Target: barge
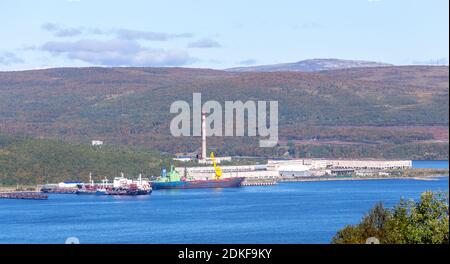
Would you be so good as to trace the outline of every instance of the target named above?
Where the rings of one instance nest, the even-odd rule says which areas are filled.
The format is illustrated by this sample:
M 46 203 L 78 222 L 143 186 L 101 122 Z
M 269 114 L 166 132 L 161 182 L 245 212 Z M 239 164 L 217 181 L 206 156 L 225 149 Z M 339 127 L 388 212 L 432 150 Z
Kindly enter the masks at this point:
M 46 200 L 48 199 L 48 195 L 38 192 L 7 192 L 5 193 L 0 193 L 0 199 L 18 199 L 37 200 Z

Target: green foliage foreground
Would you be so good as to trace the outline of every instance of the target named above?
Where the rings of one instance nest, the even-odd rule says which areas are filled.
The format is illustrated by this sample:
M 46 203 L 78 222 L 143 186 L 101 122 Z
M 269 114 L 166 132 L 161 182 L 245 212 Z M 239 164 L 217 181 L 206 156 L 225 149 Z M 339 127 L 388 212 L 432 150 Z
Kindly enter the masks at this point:
M 359 224 L 355 225 L 349 225 L 337 232 L 331 243 L 338 244 L 358 244 L 365 243 L 367 238 L 372 237 L 376 237 L 383 244 L 449 244 L 449 218 L 448 195 L 443 193 L 424 192 L 418 202 L 402 200 L 393 209 L 386 209 L 380 202 L 365 216 Z

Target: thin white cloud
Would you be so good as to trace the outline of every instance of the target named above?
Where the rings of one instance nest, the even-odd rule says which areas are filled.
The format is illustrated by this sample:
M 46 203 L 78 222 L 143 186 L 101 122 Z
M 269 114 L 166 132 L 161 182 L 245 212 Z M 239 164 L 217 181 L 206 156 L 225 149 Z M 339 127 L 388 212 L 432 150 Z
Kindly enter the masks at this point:
M 190 48 L 217 48 L 221 47 L 220 43 L 212 39 L 208 39 L 206 38 L 193 42 L 189 43 L 188 46 Z
M 126 29 L 119 29 L 115 31 L 116 36 L 121 39 L 132 40 L 140 40 L 138 39 L 146 40 L 161 41 L 165 41 L 178 38 L 190 38 L 194 35 L 190 33 L 172 34 L 159 32 L 145 31 L 134 30 Z
M 57 37 L 70 37 L 77 36 L 83 34 L 103 35 L 108 36 L 114 36 L 117 38 L 124 40 L 138 40 L 161 41 L 165 41 L 182 38 L 192 38 L 194 34 L 190 33 L 180 33 L 176 34 L 172 33 L 158 32 L 142 30 L 135 30 L 122 28 L 118 29 L 114 29 L 106 30 L 98 28 L 72 27 L 67 27 L 63 25 L 54 23 L 47 23 L 40 26 L 44 30 L 53 33 Z
M 191 63 L 196 60 L 185 51 L 179 50 L 174 50 L 152 49 L 141 46 L 137 41 L 121 40 L 116 39 L 104 41 L 89 39 L 84 39 L 76 41 L 57 41 L 47 42 L 38 49 L 49 52 L 54 56 L 64 56 L 70 59 L 80 60 L 86 62 L 96 65 L 111 66 L 179 66 Z
M 60 37 L 71 37 L 81 35 L 84 29 L 80 27 L 77 28 L 73 27 L 72 28 L 57 24 L 53 23 L 46 23 L 41 26 L 42 29 L 53 33 L 55 36 Z

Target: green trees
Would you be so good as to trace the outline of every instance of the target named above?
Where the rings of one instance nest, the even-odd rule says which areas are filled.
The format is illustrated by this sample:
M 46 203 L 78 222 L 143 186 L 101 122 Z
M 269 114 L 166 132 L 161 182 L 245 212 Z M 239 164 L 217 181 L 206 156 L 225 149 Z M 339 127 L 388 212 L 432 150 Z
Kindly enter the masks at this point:
M 137 177 L 141 172 L 144 176 L 159 175 L 162 164 L 168 161 L 171 157 L 146 149 L 131 148 L 122 146 L 107 145 L 100 147 L 96 147 L 92 146 L 88 143 L 84 144 L 77 144 L 54 140 L 38 139 L 34 139 L 25 137 L 11 136 L 0 134 L 0 185 L 11 185 L 22 184 L 29 185 L 51 183 L 56 183 L 62 181 L 77 181 L 81 180 L 86 181 L 91 173 L 95 180 L 98 181 L 106 177 L 110 179 L 124 172 L 127 177 Z
M 349 225 L 338 231 L 332 240 L 332 243 L 339 244 L 356 244 L 365 243 L 366 239 L 370 237 L 375 237 L 379 239 L 380 243 L 391 244 L 434 244 L 449 243 L 449 218 L 448 195 L 443 193 L 424 192 L 418 202 L 402 200 L 393 209 L 387 209 L 380 203 L 375 206 L 362 220 L 358 225 Z
M 288 72 L 266 73 L 234 73 L 201 69 L 159 68 L 66 68 L 19 72 L 0 72 L 0 132 L 14 135 L 23 134 L 38 138 L 43 137 L 63 140 L 67 142 L 88 142 L 93 139 L 102 138 L 110 144 L 138 147 L 147 146 L 152 149 L 171 153 L 195 151 L 200 145 L 200 137 L 172 137 L 169 132 L 170 121 L 175 115 L 170 113 L 170 105 L 177 100 L 192 101 L 192 92 L 201 92 L 203 102 L 214 99 L 222 104 L 227 100 L 257 100 L 273 100 L 279 102 L 279 125 L 280 147 L 272 149 L 261 149 L 257 139 L 248 137 L 208 137 L 208 146 L 219 148 L 216 154 L 225 155 L 266 156 L 274 154 L 281 156 L 289 149 L 284 142 L 291 140 L 295 146 L 290 146 L 290 156 L 325 158 L 343 158 L 448 159 L 449 89 L 448 85 L 449 67 L 403 66 L 313 73 Z

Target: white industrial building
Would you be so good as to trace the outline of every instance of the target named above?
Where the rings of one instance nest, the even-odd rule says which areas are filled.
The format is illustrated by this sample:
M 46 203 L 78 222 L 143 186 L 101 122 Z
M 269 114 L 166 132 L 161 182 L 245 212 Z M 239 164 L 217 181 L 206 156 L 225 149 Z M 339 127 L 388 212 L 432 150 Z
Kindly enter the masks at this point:
M 92 140 L 91 145 L 94 146 L 99 146 L 103 145 L 103 141 L 99 140 Z
M 221 166 L 222 173 L 222 177 L 226 178 L 233 177 L 259 178 L 279 178 L 279 171 L 270 171 L 266 170 L 266 166 L 256 165 L 244 165 L 242 166 Z M 211 166 L 206 167 L 186 167 L 187 175 L 196 179 L 213 179 L 215 176 L 215 169 Z M 182 175 L 186 174 L 185 173 L 185 168 L 179 167 L 175 169 Z
M 75 188 L 79 185 L 83 183 L 80 182 L 62 182 L 58 183 L 57 187 L 62 188 Z
M 228 156 L 224 156 L 220 157 L 215 157 L 215 160 L 217 164 L 219 164 L 225 161 L 231 161 L 232 159 L 232 157 Z M 212 159 L 207 157 L 207 158 L 202 159 L 198 160 L 198 163 L 201 164 L 213 164 L 213 163 Z
M 412 161 L 408 160 L 398 160 L 394 161 L 382 160 L 336 160 L 314 159 L 294 159 L 292 160 L 268 160 L 267 165 L 221 166 L 222 173 L 222 177 L 270 178 L 287 177 L 300 177 L 321 176 L 333 174 L 337 175 L 347 173 L 353 173 L 357 170 L 374 170 L 397 169 L 412 168 Z M 212 179 L 216 176 L 213 166 L 206 166 L 204 167 L 197 167 L 177 168 L 176 170 L 182 175 L 186 175 L 195 179 Z M 213 164 L 212 159 L 207 156 L 206 137 L 206 115 L 203 111 L 201 122 L 202 131 L 202 136 L 201 155 L 198 160 L 199 164 Z M 194 160 L 194 156 L 183 156 L 179 155 L 174 160 L 186 162 Z M 232 157 L 215 157 L 216 164 L 225 161 L 231 161 Z
M 308 166 L 311 170 L 332 168 L 339 169 L 374 169 L 378 170 L 391 169 L 399 169 L 412 168 L 412 160 L 336 160 L 314 159 L 295 159 L 293 160 L 268 160 L 268 167 L 277 168 L 281 166 L 296 166 L 301 165 Z
M 278 171 L 280 175 L 280 176 L 287 177 L 306 177 L 311 176 L 311 171 L 309 166 L 303 165 L 283 165 L 278 167 Z
M 412 160 L 330 160 L 329 163 L 332 167 L 337 168 L 341 168 L 345 169 L 349 168 L 358 169 L 375 169 L 379 170 L 386 169 L 401 169 L 412 168 Z
M 298 165 L 286 165 L 280 166 L 258 165 L 242 165 L 240 166 L 221 166 L 222 173 L 222 177 L 226 178 L 231 177 L 235 177 L 258 178 L 262 179 L 265 178 L 269 178 L 273 179 L 281 176 L 290 177 L 311 176 L 310 170 L 310 166 Z M 215 177 L 215 169 L 211 166 L 204 167 L 186 167 L 187 175 L 196 179 L 211 179 Z M 185 168 L 178 167 L 177 170 L 181 175 L 185 175 Z
M 172 159 L 174 160 L 182 162 L 189 162 L 194 160 L 195 159 L 191 156 L 185 155 L 179 155 L 174 158 Z
M 232 177 L 261 178 L 296 177 L 302 177 L 321 176 L 335 174 L 346 174 L 364 170 L 377 170 L 379 171 L 391 169 L 403 169 L 412 167 L 412 161 L 406 160 L 398 160 L 394 161 L 386 160 L 330 160 L 308 159 L 296 159 L 294 160 L 268 160 L 267 165 L 253 165 L 231 166 L 221 166 L 223 178 Z M 213 166 L 205 166 L 203 167 L 186 167 L 187 175 L 196 179 L 212 179 L 216 176 Z M 179 167 L 177 170 L 181 175 L 185 175 L 184 168 Z

